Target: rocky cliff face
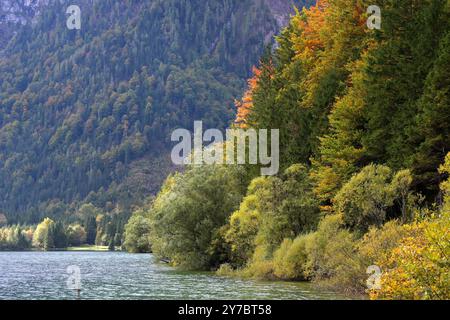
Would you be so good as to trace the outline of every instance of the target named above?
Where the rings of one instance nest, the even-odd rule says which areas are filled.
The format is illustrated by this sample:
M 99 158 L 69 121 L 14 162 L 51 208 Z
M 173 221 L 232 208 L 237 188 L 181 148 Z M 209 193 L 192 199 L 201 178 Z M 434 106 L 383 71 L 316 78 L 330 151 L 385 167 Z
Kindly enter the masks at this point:
M 3 0 L 0 4 L 0 15 L 2 23 L 11 23 L 24 24 L 33 19 L 38 12 L 40 8 L 44 5 L 46 1 L 40 0 Z
M 290 14 L 294 13 L 294 6 L 298 7 L 303 5 L 303 2 L 313 2 L 311 1 L 288 0 L 265 0 L 266 5 L 267 5 L 272 13 L 278 24 L 280 28 L 284 26 L 288 23 Z
M 308 7 L 317 0 L 263 0 L 264 3 L 269 9 L 278 26 L 278 30 L 275 30 L 266 35 L 265 42 L 268 43 L 273 40 L 273 36 L 281 29 L 287 25 L 289 21 L 291 15 L 295 13 L 294 7 L 296 7 L 300 9 L 305 6 Z

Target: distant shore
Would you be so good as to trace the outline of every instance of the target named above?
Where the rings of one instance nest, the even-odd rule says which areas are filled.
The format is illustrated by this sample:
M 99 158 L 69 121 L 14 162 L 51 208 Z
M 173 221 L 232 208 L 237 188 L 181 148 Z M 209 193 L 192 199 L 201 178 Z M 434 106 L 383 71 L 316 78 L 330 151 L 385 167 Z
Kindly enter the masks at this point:
M 105 252 L 109 251 L 109 247 L 107 246 L 86 245 L 82 245 L 82 246 L 71 247 L 65 248 L 59 248 L 51 249 L 46 251 L 41 249 L 36 248 L 32 248 L 20 250 L 0 250 L 0 252 L 56 252 L 65 251 L 78 252 L 76 251 L 84 252 L 88 251 L 97 252 Z M 121 250 L 120 246 L 114 250 L 117 251 L 121 251 Z
M 97 251 L 95 252 L 102 251 L 109 251 L 109 250 L 108 246 L 104 246 L 88 245 L 82 245 L 84 246 L 70 247 L 69 247 L 61 251 Z M 116 251 L 120 251 L 120 249 L 116 249 Z

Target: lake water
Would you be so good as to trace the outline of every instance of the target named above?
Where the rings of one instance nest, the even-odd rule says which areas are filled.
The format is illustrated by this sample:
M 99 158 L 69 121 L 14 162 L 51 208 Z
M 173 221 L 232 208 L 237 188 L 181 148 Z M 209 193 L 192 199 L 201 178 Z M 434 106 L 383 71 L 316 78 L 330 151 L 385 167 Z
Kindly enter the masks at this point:
M 0 299 L 77 299 L 77 294 L 72 290 L 68 289 L 67 282 L 69 275 L 66 270 L 70 266 L 79 266 L 81 273 L 81 299 L 215 299 L 287 299 L 291 300 L 314 299 L 339 299 L 335 294 L 315 290 L 310 283 L 266 282 L 243 280 L 216 276 L 211 273 L 203 273 L 183 272 L 155 262 L 152 256 L 148 254 L 131 254 L 119 252 L 0 252 Z

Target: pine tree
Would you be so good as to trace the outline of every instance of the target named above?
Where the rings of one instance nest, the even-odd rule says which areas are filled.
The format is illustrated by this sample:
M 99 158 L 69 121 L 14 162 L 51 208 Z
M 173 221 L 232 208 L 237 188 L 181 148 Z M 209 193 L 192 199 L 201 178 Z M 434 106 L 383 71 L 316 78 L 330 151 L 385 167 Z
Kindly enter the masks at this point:
M 437 191 L 437 183 L 439 180 L 439 175 L 436 169 L 444 160 L 445 156 L 450 150 L 450 61 L 450 32 L 447 32 L 446 36 L 442 38 L 439 53 L 434 65 L 427 78 L 424 92 L 419 102 L 419 112 L 416 118 L 416 130 L 411 132 L 412 140 L 418 147 L 412 159 L 412 167 L 420 183 L 426 188 L 432 187 L 434 191 Z
M 67 247 L 67 237 L 62 223 L 61 222 L 57 222 L 57 223 L 51 225 L 49 229 L 49 236 L 52 240 L 53 247 L 58 249 L 62 249 Z
M 365 100 L 366 107 L 364 114 L 367 122 L 366 131 L 362 139 L 362 143 L 366 150 L 366 156 L 375 162 L 387 162 L 393 169 L 398 169 L 407 165 L 409 156 L 414 152 L 415 145 L 408 142 L 408 133 L 415 129 L 415 115 L 417 111 L 417 103 L 423 91 L 425 79 L 436 55 L 439 41 L 448 22 L 448 17 L 445 11 L 445 1 L 435 0 L 428 1 L 400 0 L 388 0 L 384 6 L 382 28 L 377 34 L 377 47 L 371 51 L 368 60 L 366 85 L 367 93 Z M 420 26 L 420 33 L 416 30 Z
M 97 232 L 97 227 L 96 218 L 92 216 L 91 216 L 89 217 L 88 217 L 85 224 L 86 232 L 86 240 L 87 244 L 92 245 L 96 244 L 95 243 Z

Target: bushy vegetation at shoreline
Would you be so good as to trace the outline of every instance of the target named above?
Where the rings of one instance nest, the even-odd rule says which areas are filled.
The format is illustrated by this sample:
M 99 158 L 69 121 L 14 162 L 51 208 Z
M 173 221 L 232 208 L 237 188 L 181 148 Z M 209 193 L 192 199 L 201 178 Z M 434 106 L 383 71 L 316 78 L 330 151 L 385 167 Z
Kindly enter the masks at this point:
M 122 231 L 120 231 L 120 224 L 116 224 L 113 219 L 91 204 L 84 204 L 77 212 L 75 216 L 71 218 L 70 223 L 65 223 L 48 218 L 44 218 L 39 224 L 27 227 L 16 225 L 0 227 L 0 250 L 24 250 L 33 249 L 44 250 L 65 249 L 69 247 L 89 246 L 106 247 L 113 251 L 115 247 L 121 247 L 122 243 Z
M 31 248 L 32 238 L 33 232 L 33 228 L 29 227 L 25 227 L 17 225 L 13 226 L 8 226 L 0 227 L 0 251 L 11 250 L 11 251 L 16 250 L 20 251 L 21 250 L 26 250 Z
M 407 174 L 401 171 L 393 176 L 392 180 L 386 186 L 395 196 L 384 197 L 385 204 L 379 204 L 380 199 L 366 197 L 369 216 L 378 215 L 376 219 L 365 220 L 366 214 L 361 209 L 357 223 L 346 223 L 346 216 L 355 217 L 351 206 L 335 206 L 332 213 L 321 213 L 317 206 L 317 200 L 311 201 L 307 196 L 308 185 L 300 185 L 309 179 L 299 173 L 307 169 L 302 166 L 295 166 L 286 171 L 284 179 L 272 177 L 256 177 L 250 184 L 246 195 L 240 197 L 231 177 L 238 168 L 222 166 L 189 168 L 185 173 L 168 179 L 164 188 L 151 207 L 139 212 L 140 221 L 145 219 L 138 229 L 134 228 L 136 221 L 130 221 L 125 234 L 125 243 L 132 242 L 134 236 L 127 236 L 141 230 L 140 244 L 145 248 L 151 248 L 158 258 L 170 261 L 172 265 L 191 270 L 217 270 L 218 275 L 275 280 L 313 281 L 319 285 L 351 295 L 369 294 L 372 299 L 428 299 L 449 298 L 449 280 L 450 224 L 449 214 L 450 194 L 447 181 L 442 184 L 442 191 L 445 196 L 444 204 L 431 209 L 414 202 L 407 206 L 408 220 L 404 221 L 401 213 L 394 219 L 387 217 L 388 208 L 405 194 L 402 189 L 396 189 L 395 178 Z M 368 289 L 368 266 L 378 266 L 382 272 L 380 276 L 381 289 Z M 343 190 L 350 190 L 356 181 L 375 172 L 373 166 L 368 166 L 343 186 Z M 365 182 L 364 192 L 370 194 L 373 188 L 380 188 L 377 176 Z M 348 194 L 345 201 L 361 205 L 361 193 Z M 450 171 L 450 153 L 441 169 L 442 174 Z M 232 207 L 223 206 L 225 197 L 230 197 Z M 293 183 L 291 174 L 296 174 L 297 184 Z M 387 173 L 385 166 L 378 174 Z M 222 210 L 222 215 L 216 215 L 217 210 Z M 233 210 L 239 203 L 242 197 L 239 209 Z M 285 186 L 293 187 L 288 193 Z M 361 191 L 360 184 L 354 191 Z M 133 253 L 147 250 L 132 250 Z M 234 193 L 238 198 L 233 201 Z

